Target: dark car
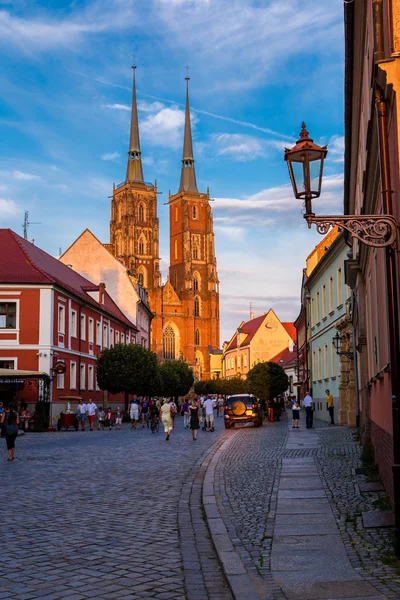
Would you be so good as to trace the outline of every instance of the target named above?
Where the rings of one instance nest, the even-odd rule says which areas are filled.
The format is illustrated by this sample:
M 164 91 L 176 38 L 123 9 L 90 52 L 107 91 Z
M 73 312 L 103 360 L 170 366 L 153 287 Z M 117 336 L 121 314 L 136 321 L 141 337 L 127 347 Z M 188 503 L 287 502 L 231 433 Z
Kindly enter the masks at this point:
M 227 399 L 224 406 L 224 412 L 225 428 L 232 428 L 237 423 L 242 423 L 253 422 L 255 427 L 263 426 L 263 413 L 260 401 L 253 394 L 239 394 L 230 396 Z

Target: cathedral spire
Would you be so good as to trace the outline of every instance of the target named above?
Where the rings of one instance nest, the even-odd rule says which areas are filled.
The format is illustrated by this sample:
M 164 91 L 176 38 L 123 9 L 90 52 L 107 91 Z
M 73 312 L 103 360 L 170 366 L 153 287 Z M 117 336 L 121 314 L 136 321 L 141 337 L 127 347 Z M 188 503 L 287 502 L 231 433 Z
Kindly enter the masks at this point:
M 144 183 L 141 157 L 139 133 L 136 92 L 136 78 L 135 74 L 136 70 L 136 65 L 132 65 L 133 73 L 133 82 L 132 99 L 131 116 L 130 139 L 128 155 L 128 162 L 127 167 L 126 180 L 131 182 Z
M 186 101 L 185 124 L 184 137 L 183 154 L 181 176 L 179 191 L 198 192 L 195 173 L 193 153 L 192 137 L 190 115 L 190 113 L 188 83 L 190 78 L 186 75 Z

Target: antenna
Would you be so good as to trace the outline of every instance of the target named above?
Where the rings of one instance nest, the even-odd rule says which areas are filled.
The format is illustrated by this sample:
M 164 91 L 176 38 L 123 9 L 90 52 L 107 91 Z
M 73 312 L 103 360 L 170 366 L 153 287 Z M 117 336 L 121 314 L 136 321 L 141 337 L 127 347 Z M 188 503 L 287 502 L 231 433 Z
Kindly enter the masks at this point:
M 24 219 L 24 223 L 22 225 L 23 230 L 24 238 L 26 241 L 28 238 L 28 227 L 32 224 L 42 224 L 39 222 L 30 222 L 29 219 L 29 215 L 28 211 L 25 211 Z

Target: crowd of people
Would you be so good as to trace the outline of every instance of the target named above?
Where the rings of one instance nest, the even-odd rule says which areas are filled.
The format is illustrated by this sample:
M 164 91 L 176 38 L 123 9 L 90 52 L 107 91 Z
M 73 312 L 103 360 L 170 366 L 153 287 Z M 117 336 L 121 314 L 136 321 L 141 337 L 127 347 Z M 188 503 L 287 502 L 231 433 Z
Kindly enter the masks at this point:
M 301 404 L 304 407 L 306 416 L 306 429 L 313 429 L 313 423 L 314 414 L 313 398 L 308 391 L 303 398 L 302 403 L 295 397 L 289 397 L 288 401 L 291 403 L 292 411 L 292 428 L 299 428 L 300 412 Z M 329 426 L 335 426 L 334 415 L 334 399 L 329 389 L 325 389 L 326 399 L 326 405 L 330 418 Z
M 185 399 L 179 404 L 172 398 L 138 398 L 135 394 L 129 402 L 127 415 L 131 423 L 131 429 L 144 428 L 150 428 L 153 433 L 156 429 L 155 424 L 162 423 L 166 441 L 169 441 L 174 425 L 175 418 L 179 413 L 184 419 L 184 428 L 192 430 L 192 439 L 197 441 L 197 433 L 202 425 L 205 431 L 214 431 L 214 412 L 217 417 L 223 416 L 224 401 L 222 397 L 202 396 Z M 103 431 L 106 427 L 110 430 L 115 428 L 120 431 L 125 414 L 121 407 L 117 406 L 115 410 L 96 405 L 91 399 L 86 403 L 80 400 L 76 410 L 76 416 L 81 429 L 85 432 L 87 423 L 91 432 L 96 428 Z

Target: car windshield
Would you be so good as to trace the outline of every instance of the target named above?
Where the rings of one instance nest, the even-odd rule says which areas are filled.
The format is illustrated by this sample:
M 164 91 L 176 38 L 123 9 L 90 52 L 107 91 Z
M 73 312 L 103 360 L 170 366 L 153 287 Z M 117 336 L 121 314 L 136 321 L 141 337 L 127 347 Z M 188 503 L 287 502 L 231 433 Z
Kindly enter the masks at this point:
M 227 399 L 227 402 L 228 406 L 232 406 L 233 403 L 239 401 L 243 402 L 247 406 L 252 406 L 254 399 L 253 397 L 242 395 L 236 395 L 238 396 L 233 396 Z

